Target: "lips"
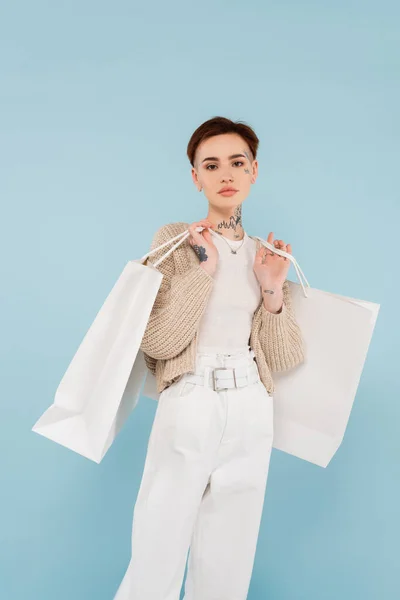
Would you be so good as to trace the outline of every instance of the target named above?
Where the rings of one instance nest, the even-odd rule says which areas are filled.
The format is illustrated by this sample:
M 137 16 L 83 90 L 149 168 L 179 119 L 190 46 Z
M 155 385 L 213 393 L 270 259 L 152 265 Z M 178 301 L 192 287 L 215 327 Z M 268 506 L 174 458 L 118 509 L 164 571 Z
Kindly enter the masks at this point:
M 237 190 L 227 190 L 219 192 L 220 195 L 228 197 L 228 196 L 232 196 L 237 193 Z
M 219 192 L 219 193 L 230 192 L 236 192 L 237 190 L 233 188 L 227 187 L 226 188 L 222 188 Z

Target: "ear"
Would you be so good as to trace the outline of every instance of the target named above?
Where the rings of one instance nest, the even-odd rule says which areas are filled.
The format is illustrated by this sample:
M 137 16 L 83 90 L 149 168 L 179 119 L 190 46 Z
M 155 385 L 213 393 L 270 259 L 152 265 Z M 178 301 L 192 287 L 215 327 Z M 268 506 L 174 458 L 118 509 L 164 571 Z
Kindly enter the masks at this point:
M 251 182 L 254 183 L 255 183 L 256 180 L 258 175 L 258 161 L 254 159 L 252 167 L 253 171 Z
M 198 177 L 197 169 L 194 167 L 192 167 L 191 171 L 192 179 L 194 183 L 196 186 L 197 187 L 200 185 Z

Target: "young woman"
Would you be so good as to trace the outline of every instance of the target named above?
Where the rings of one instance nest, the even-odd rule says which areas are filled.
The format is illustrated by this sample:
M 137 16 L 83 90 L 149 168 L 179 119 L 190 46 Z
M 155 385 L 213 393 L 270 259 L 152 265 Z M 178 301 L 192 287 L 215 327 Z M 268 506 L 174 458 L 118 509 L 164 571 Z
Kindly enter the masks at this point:
M 268 250 L 246 233 L 242 219 L 242 205 L 257 177 L 258 167 L 256 157 L 259 140 L 249 125 L 216 116 L 204 123 L 193 134 L 188 145 L 193 181 L 198 190 L 204 192 L 208 202 L 208 217 L 190 224 L 181 222 L 164 225 L 155 234 L 151 248 L 155 248 L 186 230 L 191 234 L 157 267 L 164 276 L 144 334 L 141 347 L 148 367 L 155 376 L 160 395 L 149 441 L 143 475 L 134 511 L 131 561 L 114 600 L 179 600 L 188 551 L 189 557 L 184 600 L 243 600 L 247 597 L 253 566 L 263 505 L 273 439 L 273 372 L 291 369 L 305 360 L 303 342 L 291 302 L 290 290 L 286 277 L 291 261 Z M 269 232 L 267 240 L 276 247 L 292 254 L 291 246 Z M 153 263 L 171 247 L 167 246 L 150 256 Z

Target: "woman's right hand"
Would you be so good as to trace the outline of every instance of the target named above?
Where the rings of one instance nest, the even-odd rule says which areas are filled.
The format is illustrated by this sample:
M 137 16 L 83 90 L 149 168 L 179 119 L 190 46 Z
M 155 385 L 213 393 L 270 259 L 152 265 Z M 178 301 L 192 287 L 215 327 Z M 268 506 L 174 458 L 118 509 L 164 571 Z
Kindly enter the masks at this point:
M 217 266 L 219 255 L 218 251 L 212 240 L 212 236 L 207 228 L 216 228 L 207 218 L 191 224 L 188 229 L 190 231 L 189 242 L 196 253 L 200 260 L 200 265 L 209 275 L 213 276 Z M 195 229 L 198 227 L 204 227 L 204 229 L 200 232 Z

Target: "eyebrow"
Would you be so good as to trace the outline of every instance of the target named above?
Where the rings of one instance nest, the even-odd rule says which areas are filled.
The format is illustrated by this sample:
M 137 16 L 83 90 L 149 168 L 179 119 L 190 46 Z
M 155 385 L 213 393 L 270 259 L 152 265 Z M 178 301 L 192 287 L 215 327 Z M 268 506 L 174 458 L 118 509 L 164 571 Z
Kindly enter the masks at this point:
M 245 155 L 241 154 L 234 154 L 228 157 L 229 160 L 240 157 L 246 158 Z M 217 157 L 208 157 L 204 159 L 203 159 L 202 163 L 207 162 L 205 161 L 212 160 L 218 162 L 219 162 L 219 158 Z

